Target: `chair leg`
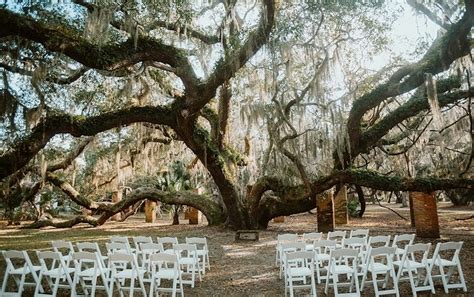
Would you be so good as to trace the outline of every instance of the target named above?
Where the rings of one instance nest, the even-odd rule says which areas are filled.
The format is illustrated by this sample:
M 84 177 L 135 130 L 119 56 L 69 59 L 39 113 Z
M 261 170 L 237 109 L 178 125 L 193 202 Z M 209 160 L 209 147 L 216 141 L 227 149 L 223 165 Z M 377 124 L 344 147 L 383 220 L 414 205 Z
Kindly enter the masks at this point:
M 462 268 L 460 263 L 458 261 L 457 266 L 457 267 L 459 275 L 460 280 L 462 284 L 463 291 L 466 292 L 467 292 L 467 288 L 463 273 Z
M 441 265 L 437 266 L 439 267 L 441 277 L 445 293 L 448 294 L 448 285 L 446 277 L 444 271 L 444 267 Z
M 9 273 L 8 268 L 7 271 L 5 273 L 2 285 L 1 294 L 2 292 L 1 296 L 2 295 L 6 292 L 6 287 L 8 279 Z
M 328 286 L 329 280 L 331 275 L 329 267 L 327 269 L 326 279 L 325 288 L 325 294 L 328 294 Z
M 135 285 L 135 278 L 132 276 L 130 280 L 129 296 L 132 297 L 134 293 L 135 289 L 134 287 Z
M 291 274 L 289 277 L 289 285 L 290 297 L 294 297 L 293 286 L 293 282 Z

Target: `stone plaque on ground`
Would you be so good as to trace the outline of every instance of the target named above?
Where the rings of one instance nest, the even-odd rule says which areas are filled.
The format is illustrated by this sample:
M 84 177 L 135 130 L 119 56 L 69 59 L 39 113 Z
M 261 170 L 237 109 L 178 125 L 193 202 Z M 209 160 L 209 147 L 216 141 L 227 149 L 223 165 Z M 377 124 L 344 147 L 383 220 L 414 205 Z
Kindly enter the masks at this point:
M 235 239 L 237 241 L 258 241 L 259 239 L 259 231 L 257 230 L 238 230 L 237 232 L 236 230 Z

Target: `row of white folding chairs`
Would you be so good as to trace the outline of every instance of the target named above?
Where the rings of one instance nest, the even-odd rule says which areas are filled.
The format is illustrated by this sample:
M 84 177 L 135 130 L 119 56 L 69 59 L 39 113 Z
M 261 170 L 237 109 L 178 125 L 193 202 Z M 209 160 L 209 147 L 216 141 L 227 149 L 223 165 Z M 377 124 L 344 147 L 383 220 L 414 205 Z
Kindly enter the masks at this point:
M 145 274 L 149 272 L 150 296 L 159 291 L 170 291 L 174 297 L 178 291 L 183 295 L 183 284 L 192 283 L 183 280 L 181 266 L 190 264 L 184 258 L 180 258 L 177 254 L 157 253 L 150 254 L 148 258 L 148 271 L 139 267 L 136 256 L 123 252 L 108 254 L 108 266 L 104 267 L 97 253 L 89 252 L 76 252 L 71 256 L 74 267 L 68 267 L 61 252 L 50 251 L 36 251 L 41 266 L 34 266 L 26 251 L 2 251 L 7 264 L 0 296 L 22 296 L 25 284 L 35 285 L 35 296 L 56 296 L 59 288 L 66 288 L 71 290 L 71 296 L 77 296 L 76 286 L 80 285 L 86 296 L 95 296 L 97 287 L 105 290 L 108 296 L 112 296 L 115 286 L 122 294 L 125 289 L 129 289 L 129 296 L 133 296 L 135 290 L 141 290 L 143 296 L 147 296 L 145 288 Z M 18 291 L 7 291 L 7 285 L 10 275 L 15 280 Z M 172 288 L 162 288 L 161 279 L 169 279 L 173 281 Z M 46 294 L 42 284 L 45 278 L 47 282 L 51 292 Z M 34 281 L 33 283 L 26 283 L 26 278 L 30 273 Z M 198 270 L 197 259 L 193 259 L 194 270 Z M 126 279 L 130 283 L 129 287 L 124 287 Z M 135 281 L 138 282 L 139 287 L 135 288 Z M 98 285 L 98 278 L 103 285 Z M 194 245 L 186 245 L 192 248 Z M 179 249 L 179 245 L 175 247 Z
M 121 246 L 116 244 L 124 244 L 128 253 L 132 253 L 137 255 L 140 263 L 141 263 L 141 245 L 146 244 L 153 243 L 152 238 L 143 236 L 132 237 L 134 248 L 132 248 L 127 237 L 119 236 L 112 236 L 110 239 L 109 248 L 106 248 L 108 252 L 115 249 L 121 249 Z M 185 243 L 196 245 L 197 253 L 203 273 L 205 275 L 206 269 L 210 269 L 209 252 L 206 237 L 185 237 Z M 58 251 L 62 253 L 68 267 L 71 262 L 71 257 L 75 250 L 72 242 L 59 240 L 60 241 L 53 241 L 52 246 L 54 251 Z M 100 256 L 100 258 L 105 268 L 105 264 L 107 257 L 102 255 L 97 243 L 93 242 L 81 242 L 76 245 L 78 251 L 86 251 L 97 252 Z M 159 244 L 163 247 L 161 251 L 173 251 L 173 244 L 178 244 L 178 239 L 175 237 L 161 237 L 157 239 L 157 244 Z
M 329 282 L 332 281 L 336 297 L 338 294 L 338 286 L 342 285 L 338 281 L 339 275 L 355 275 L 362 278 L 361 291 L 364 287 L 368 272 L 370 272 L 376 296 L 391 294 L 399 296 L 398 287 L 398 282 L 408 278 L 414 297 L 418 291 L 428 290 L 435 294 L 432 278 L 441 278 L 445 292 L 448 293 L 448 289 L 461 288 L 466 292 L 467 290 L 459 258 L 459 255 L 463 242 L 456 242 L 438 243 L 434 251 L 432 258 L 428 258 L 431 244 L 423 244 L 407 245 L 402 256 L 397 259 L 397 248 L 386 246 L 375 248 L 370 246 L 365 258 L 361 257 L 360 248 L 347 246 L 338 250 L 334 241 L 323 240 L 316 243 L 317 248 L 313 251 L 306 251 L 304 243 L 298 242 L 283 244 L 283 255 L 285 282 L 285 293 L 289 287 L 292 296 L 292 274 L 296 271 L 300 279 L 304 278 L 301 273 L 307 276 L 308 266 L 305 273 L 301 268 L 294 269 L 290 266 L 295 264 L 288 260 L 289 254 L 294 263 L 295 259 L 294 253 L 306 253 L 306 255 L 313 253 L 313 260 L 305 259 L 307 265 L 312 267 L 318 278 L 320 284 L 322 277 L 319 270 L 327 270 L 324 278 L 326 282 L 325 290 L 327 294 Z M 358 280 L 351 277 L 350 288 L 356 288 L 356 295 L 360 294 Z M 380 274 L 384 274 L 383 289 L 379 289 L 377 277 Z M 449 283 L 456 269 L 458 276 L 458 283 Z M 385 289 L 389 278 L 392 278 L 393 289 Z M 421 269 L 426 275 L 421 286 L 419 286 L 421 275 Z M 435 265 L 438 269 L 438 274 L 432 275 Z M 322 246 L 325 250 L 318 250 Z M 447 274 L 445 268 L 449 269 Z M 409 275 L 404 277 L 405 273 Z
M 321 232 L 317 232 L 303 233 L 301 236 L 293 233 L 279 234 L 277 237 L 277 239 L 275 265 L 282 264 L 280 254 L 280 244 L 286 242 L 302 241 L 307 243 L 306 250 L 311 250 L 314 248 L 312 246 L 314 241 L 322 240 L 324 239 L 331 240 L 335 240 L 340 247 L 342 241 L 347 235 L 347 231 L 333 231 L 326 234 Z M 363 238 L 367 239 L 369 235 L 369 229 L 357 229 L 355 230 L 351 230 L 349 234 L 349 238 Z
M 4 256 L 7 263 L 7 267 L 0 296 L 7 295 L 21 295 L 24 285 L 32 285 L 37 286 L 39 277 L 38 273 L 41 271 L 41 266 L 33 266 L 33 265 L 26 251 L 8 251 Z M 142 237 L 134 237 L 133 239 L 138 249 L 130 250 L 130 245 L 123 243 L 122 247 L 118 242 L 123 241 L 123 237 L 112 237 L 111 242 L 107 244 L 108 255 L 120 249 L 124 253 L 131 253 L 140 249 L 141 245 L 145 246 L 145 250 L 138 253 L 138 258 L 141 260 L 146 253 L 147 260 L 152 253 L 165 252 L 161 243 L 156 244 L 150 243 L 152 238 Z M 193 237 L 184 239 L 192 246 L 197 246 L 193 253 L 197 256 L 198 262 L 198 271 L 204 275 L 206 268 L 210 269 L 207 242 L 206 238 Z M 53 251 L 59 254 L 66 270 L 70 272 L 74 270 L 73 259 L 76 253 L 72 242 L 59 240 L 52 242 Z M 91 252 L 96 254 L 102 268 L 106 269 L 107 265 L 108 256 L 103 256 L 97 242 L 81 242 L 76 244 L 78 252 Z M 10 294 L 6 293 L 8 277 L 13 276 L 18 288 L 17 293 Z M 10 259 L 14 259 L 22 261 L 22 267 L 15 267 Z M 32 273 L 33 283 L 26 283 L 25 276 Z M 52 258 L 53 267 L 59 265 L 61 261 Z M 50 283 L 51 287 L 56 289 L 61 286 Z M 140 261 L 144 270 L 146 262 Z M 171 238 L 174 243 L 178 242 L 176 238 Z M 169 238 L 161 238 L 162 240 L 169 241 Z M 42 287 L 38 287 L 39 291 L 43 291 Z M 50 254 L 49 257 L 57 257 Z M 47 255 L 41 254 L 44 258 Z M 62 278 L 67 279 L 64 275 Z M 153 268 L 149 266 L 150 270 Z M 192 278 L 194 281 L 194 274 Z M 126 238 L 128 244 L 128 239 Z
M 336 243 L 336 247 L 339 248 L 346 246 L 351 247 L 359 247 L 362 253 L 366 253 L 369 246 L 389 246 L 391 239 L 390 235 L 374 236 L 368 236 L 369 229 L 360 229 L 356 230 L 352 230 L 348 239 L 346 236 L 347 231 L 340 231 L 328 232 L 327 237 L 326 235 L 327 240 L 334 240 Z M 314 250 L 314 243 L 323 239 L 323 233 L 304 233 L 301 238 L 296 234 L 282 234 L 277 236 L 276 255 L 275 265 L 282 264 L 280 257 L 281 251 L 281 244 L 287 242 L 302 241 L 306 243 L 306 250 Z M 391 245 L 392 246 L 396 247 L 396 255 L 398 257 L 404 253 L 404 246 L 411 244 L 413 244 L 415 238 L 415 234 L 404 234 L 395 236 Z

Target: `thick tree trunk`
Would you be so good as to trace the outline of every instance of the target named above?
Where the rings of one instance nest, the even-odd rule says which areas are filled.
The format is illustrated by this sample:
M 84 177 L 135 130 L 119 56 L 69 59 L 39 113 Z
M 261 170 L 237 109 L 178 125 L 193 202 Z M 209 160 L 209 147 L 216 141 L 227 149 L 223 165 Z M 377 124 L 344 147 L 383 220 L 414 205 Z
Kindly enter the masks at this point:
M 416 235 L 420 237 L 427 238 L 439 238 L 440 234 L 436 200 L 434 193 L 412 192 L 413 201 L 413 205 L 416 230 Z
M 358 216 L 362 218 L 365 212 L 366 206 L 366 202 L 364 193 L 362 187 L 358 185 L 355 185 L 356 193 L 357 191 L 358 198 L 360 205 L 360 211 L 358 215 Z
M 148 223 L 155 223 L 156 219 L 156 212 L 157 202 L 148 200 L 146 200 L 145 205 L 145 222 Z
M 334 201 L 335 223 L 338 225 L 342 225 L 347 224 L 349 220 L 348 217 L 347 195 L 346 186 L 344 185 L 340 185 L 337 187 L 336 194 L 334 200 Z
M 334 209 L 334 203 L 332 191 L 328 191 L 326 195 L 316 195 L 317 215 L 317 222 L 318 232 L 322 232 L 326 233 L 329 232 L 334 231 L 335 224 Z

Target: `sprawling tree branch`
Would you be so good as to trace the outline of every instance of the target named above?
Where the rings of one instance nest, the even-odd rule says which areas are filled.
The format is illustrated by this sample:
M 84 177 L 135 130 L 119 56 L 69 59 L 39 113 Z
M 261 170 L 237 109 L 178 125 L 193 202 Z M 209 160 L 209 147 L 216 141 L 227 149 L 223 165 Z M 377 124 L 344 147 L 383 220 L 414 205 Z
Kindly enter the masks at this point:
M 198 97 L 193 97 L 187 98 L 185 106 L 192 113 L 197 111 L 207 104 L 207 102 L 215 96 L 217 88 L 225 82 L 232 78 L 235 74 L 267 41 L 274 23 L 277 6 L 275 0 L 264 0 L 263 6 L 264 6 L 260 22 L 257 28 L 251 32 L 243 45 L 237 49 L 229 53 L 218 62 L 214 71 L 204 83 L 200 85 L 200 92 Z
M 8 152 L 0 156 L 0 180 L 20 169 L 28 163 L 48 142 L 54 135 L 68 133 L 75 137 L 86 136 L 92 136 L 98 133 L 120 126 L 138 122 L 145 122 L 173 126 L 174 119 L 172 110 L 168 107 L 133 107 L 89 117 L 77 116 L 61 113 L 52 114 L 44 119 L 34 128 L 30 134 L 20 141 Z
M 398 124 L 407 119 L 416 115 L 423 110 L 428 110 L 430 107 L 426 97 L 422 96 L 423 97 L 414 97 L 379 121 L 368 130 L 361 134 L 361 138 L 360 142 L 359 151 L 365 151 L 374 145 L 394 127 Z M 474 88 L 467 91 L 459 91 L 451 93 L 437 95 L 440 107 L 443 107 L 473 95 L 474 93 Z
M 137 40 L 137 46 L 135 47 L 134 40 L 130 39 L 118 44 L 106 44 L 99 46 L 88 41 L 82 37 L 82 32 L 78 32 L 75 28 L 62 24 L 62 28 L 46 25 L 27 16 L 14 13 L 6 9 L 0 9 L 0 37 L 13 36 L 17 36 L 40 43 L 49 51 L 61 53 L 90 68 L 101 70 L 113 71 L 142 62 L 151 61 L 167 64 L 176 69 L 176 74 L 182 79 L 185 86 L 192 90 L 197 83 L 197 79 L 193 69 L 188 60 L 185 51 L 162 43 L 153 39 L 141 37 Z
M 187 191 L 177 192 L 167 192 L 159 190 L 155 188 L 140 188 L 136 189 L 131 193 L 126 196 L 126 198 L 116 203 L 108 202 L 95 202 L 83 196 L 77 191 L 66 181 L 62 179 L 58 176 L 48 171 L 47 176 L 47 180 L 63 191 L 73 202 L 89 210 L 98 211 L 102 213 L 98 218 L 91 219 L 91 217 L 82 216 L 69 221 L 63 221 L 58 225 L 58 221 L 51 221 L 47 223 L 43 222 L 35 223 L 40 224 L 40 227 L 49 226 L 72 227 L 68 224 L 88 223 L 93 226 L 102 225 L 113 215 L 141 201 L 146 199 L 154 201 L 159 201 L 163 203 L 177 205 L 188 205 L 198 209 L 205 215 L 210 225 L 219 224 L 223 222 L 225 217 L 224 208 L 220 201 L 206 196 Z M 31 227 L 35 227 L 35 224 Z
M 352 107 L 347 124 L 349 133 L 352 157 L 355 157 L 361 151 L 359 150 L 361 131 L 361 120 L 365 113 L 390 97 L 399 95 L 407 92 L 421 85 L 424 81 L 424 73 L 436 74 L 448 68 L 454 60 L 470 53 L 470 44 L 468 36 L 474 21 L 474 13 L 472 4 L 466 4 L 466 11 L 461 19 L 456 23 L 450 26 L 448 31 L 442 36 L 436 40 L 428 51 L 419 62 L 404 67 L 395 72 L 386 82 L 380 85 L 372 91 L 364 95 L 355 101 Z

